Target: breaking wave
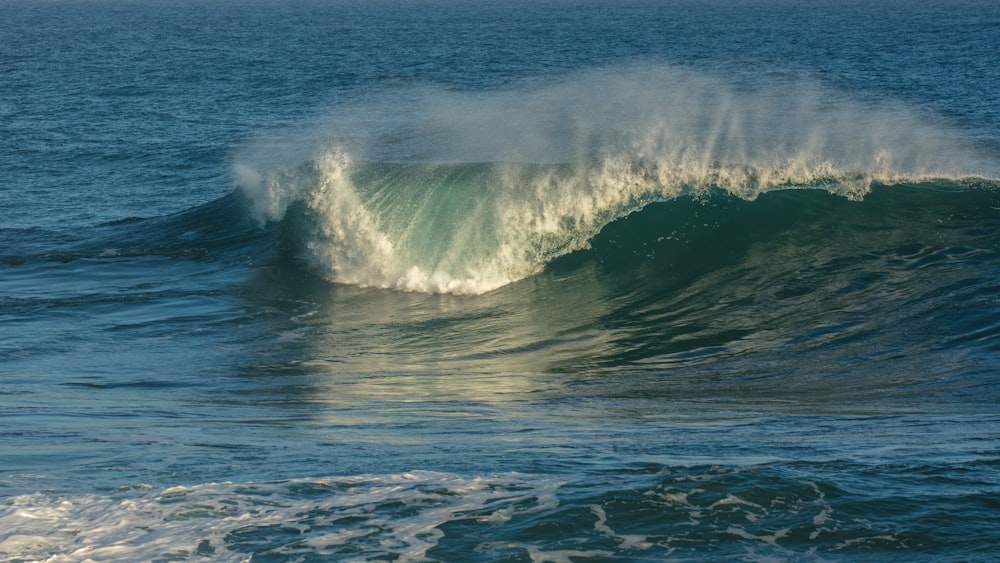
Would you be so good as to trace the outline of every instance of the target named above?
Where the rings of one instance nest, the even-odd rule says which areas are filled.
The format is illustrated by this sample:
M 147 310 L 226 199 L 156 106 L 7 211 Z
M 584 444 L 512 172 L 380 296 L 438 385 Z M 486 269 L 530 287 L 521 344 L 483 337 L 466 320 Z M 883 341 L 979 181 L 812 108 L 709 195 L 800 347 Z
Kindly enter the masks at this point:
M 484 94 L 457 94 L 428 88 L 385 93 L 373 102 L 348 102 L 314 125 L 261 137 L 243 147 L 234 162 L 234 176 L 258 223 L 290 223 L 298 241 L 296 252 L 314 271 L 337 283 L 412 291 L 481 294 L 541 271 L 552 259 L 584 248 L 607 225 L 654 202 L 721 191 L 749 201 L 772 190 L 820 189 L 852 199 L 863 199 L 873 186 L 946 180 L 967 183 L 996 176 L 994 162 L 952 130 L 902 107 L 866 107 L 825 93 L 810 83 L 750 89 L 676 67 L 646 66 L 587 74 L 558 83 Z

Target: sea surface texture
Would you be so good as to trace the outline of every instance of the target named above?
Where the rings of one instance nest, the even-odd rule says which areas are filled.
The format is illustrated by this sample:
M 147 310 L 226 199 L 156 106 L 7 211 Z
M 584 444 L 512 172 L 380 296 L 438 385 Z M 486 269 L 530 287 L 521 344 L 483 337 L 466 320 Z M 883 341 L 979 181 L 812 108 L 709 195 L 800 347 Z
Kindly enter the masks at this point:
M 491 2 L 464 0 L 0 0 L 0 562 L 644 561 L 825 561 L 986 562 L 1000 560 L 1000 3 L 989 0 L 518 0 Z

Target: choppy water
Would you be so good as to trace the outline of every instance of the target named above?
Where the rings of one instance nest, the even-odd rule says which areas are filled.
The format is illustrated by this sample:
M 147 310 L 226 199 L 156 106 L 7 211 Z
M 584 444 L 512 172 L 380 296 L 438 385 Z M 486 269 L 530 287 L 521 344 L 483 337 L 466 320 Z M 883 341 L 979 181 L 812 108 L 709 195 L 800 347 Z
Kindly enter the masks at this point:
M 420 560 L 457 561 L 867 560 L 990 561 L 1000 555 L 1000 411 L 1000 72 L 996 63 L 1000 11 L 993 3 L 559 2 L 485 6 L 469 3 L 15 1 L 0 5 L 0 482 L 0 559 L 7 561 L 245 561 Z

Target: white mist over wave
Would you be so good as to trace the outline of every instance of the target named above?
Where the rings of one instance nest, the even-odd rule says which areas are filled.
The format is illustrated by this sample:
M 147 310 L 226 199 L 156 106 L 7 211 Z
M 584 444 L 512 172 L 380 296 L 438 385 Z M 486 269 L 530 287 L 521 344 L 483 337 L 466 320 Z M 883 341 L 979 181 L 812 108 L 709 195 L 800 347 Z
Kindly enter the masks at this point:
M 316 124 L 259 138 L 241 149 L 234 166 L 238 185 L 249 197 L 260 222 L 283 221 L 290 206 L 304 204 L 308 218 L 307 261 L 334 282 L 424 292 L 483 293 L 538 272 L 554 257 L 583 248 L 604 225 L 649 203 L 717 187 L 748 199 L 766 191 L 800 186 L 826 189 L 852 198 L 862 198 L 872 184 L 989 175 L 987 163 L 947 128 L 924 123 L 916 113 L 897 107 L 867 107 L 826 93 L 811 83 L 739 87 L 716 77 L 660 64 L 592 72 L 557 82 L 486 93 L 454 93 L 431 88 L 385 91 L 372 100 L 344 103 Z

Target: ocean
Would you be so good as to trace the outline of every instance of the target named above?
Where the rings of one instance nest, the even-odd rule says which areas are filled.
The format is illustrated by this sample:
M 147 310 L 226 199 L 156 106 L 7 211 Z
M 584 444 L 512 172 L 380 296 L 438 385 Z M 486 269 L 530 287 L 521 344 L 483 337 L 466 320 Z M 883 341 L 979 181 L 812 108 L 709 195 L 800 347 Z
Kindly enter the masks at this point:
M 628 561 L 996 561 L 1000 550 L 1000 3 L 984 0 L 513 0 L 496 4 L 466 0 L 2 0 L 0 14 L 0 558 L 4 562 Z

